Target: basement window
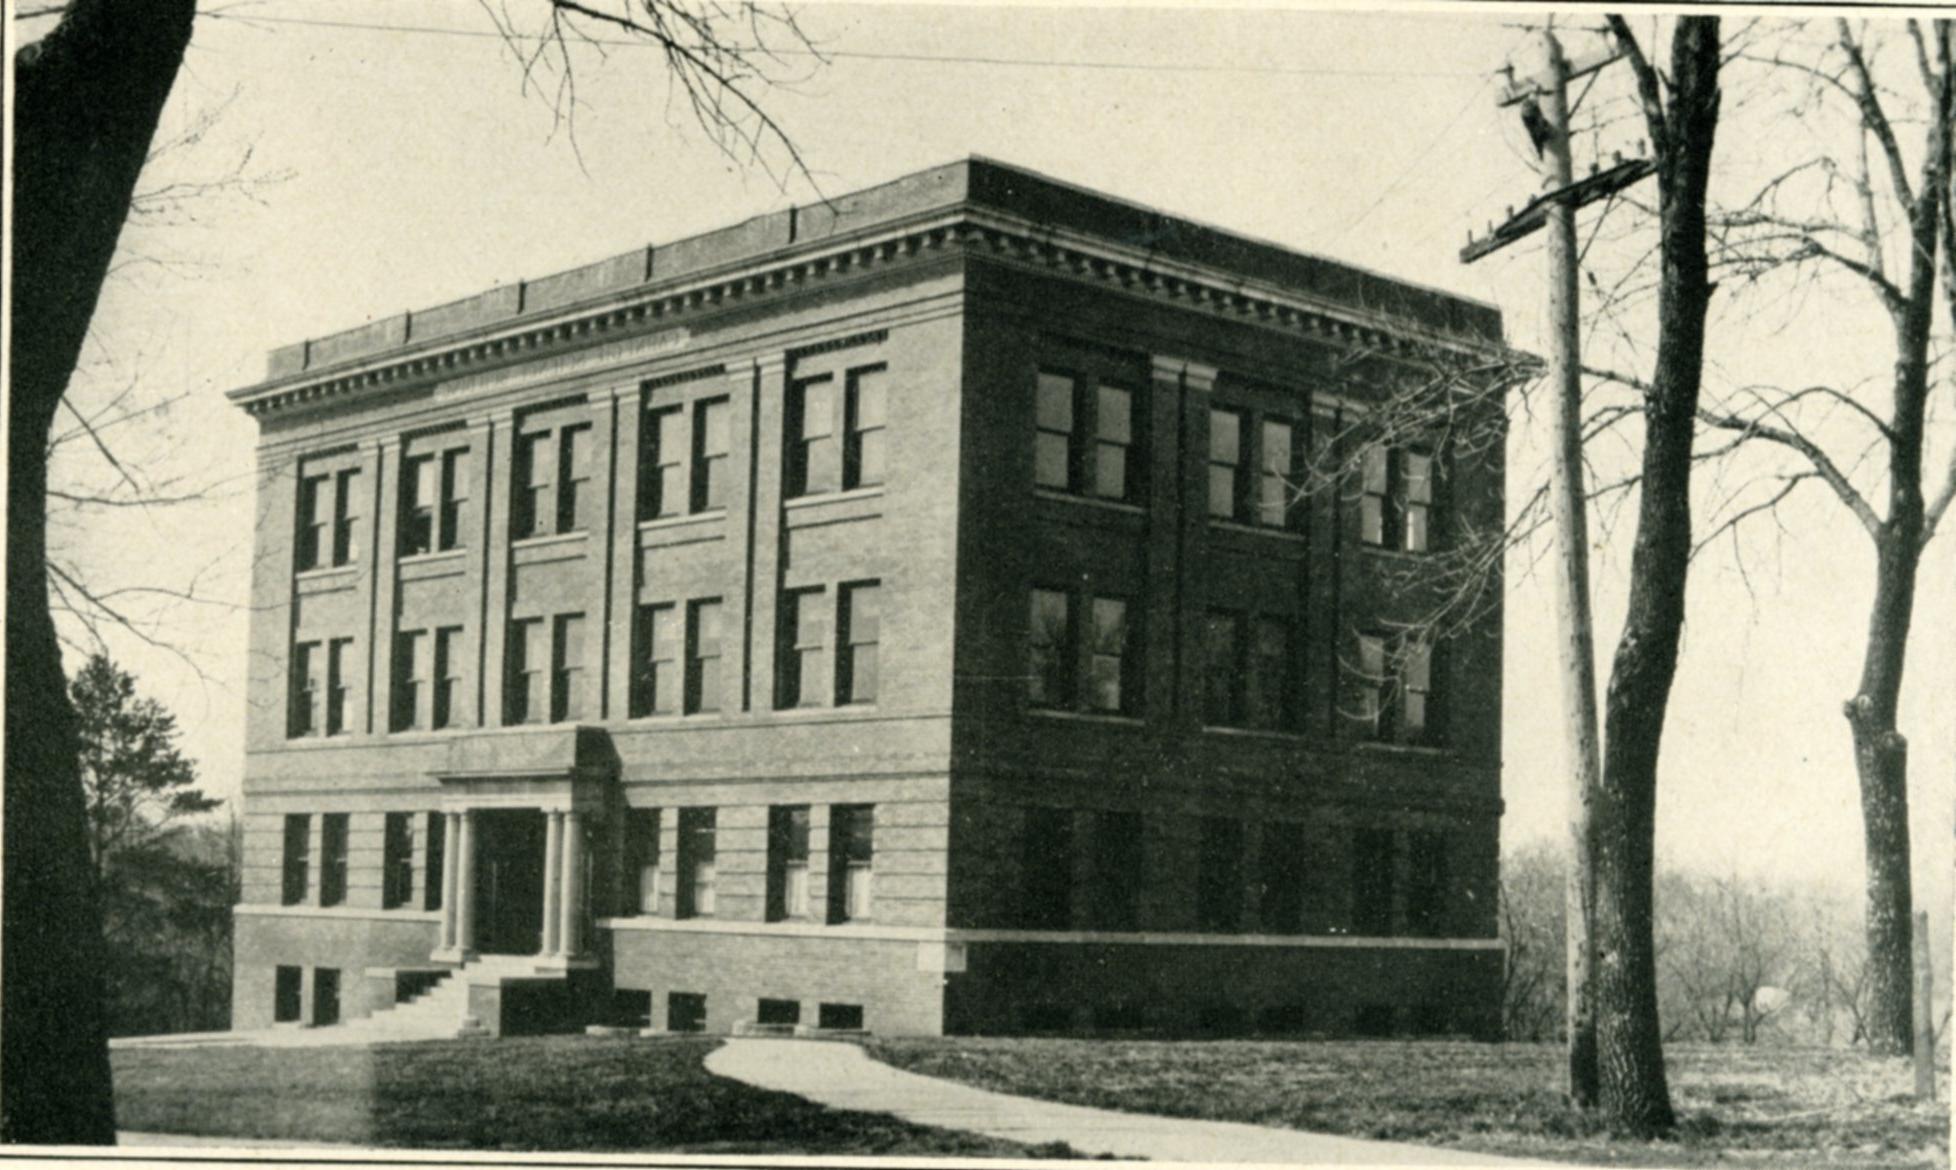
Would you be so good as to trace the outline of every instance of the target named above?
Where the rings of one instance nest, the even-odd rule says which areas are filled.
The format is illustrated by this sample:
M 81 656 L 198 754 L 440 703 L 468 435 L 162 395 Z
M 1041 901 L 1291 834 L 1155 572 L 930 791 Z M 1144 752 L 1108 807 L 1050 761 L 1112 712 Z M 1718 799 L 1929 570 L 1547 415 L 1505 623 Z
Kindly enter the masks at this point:
M 800 1004 L 797 1000 L 762 998 L 758 1000 L 756 1022 L 765 1026 L 793 1026 L 800 1022 Z
M 823 1030 L 835 1030 L 860 1031 L 864 1029 L 864 1011 L 861 1004 L 821 1003 L 818 1010 L 818 1027 Z
M 667 1030 L 671 1032 L 702 1032 L 706 1030 L 707 1011 L 705 994 L 681 992 L 669 992 L 667 999 Z

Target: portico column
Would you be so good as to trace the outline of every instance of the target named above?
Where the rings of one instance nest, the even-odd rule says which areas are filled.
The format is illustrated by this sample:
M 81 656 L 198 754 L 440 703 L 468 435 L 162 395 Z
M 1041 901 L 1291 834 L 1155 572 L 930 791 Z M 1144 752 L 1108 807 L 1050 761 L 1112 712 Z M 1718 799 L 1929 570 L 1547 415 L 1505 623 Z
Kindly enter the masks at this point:
M 583 814 L 573 810 L 563 814 L 561 879 L 558 883 L 561 891 L 561 923 L 559 937 L 565 958 L 576 958 L 582 952 L 582 909 L 585 896 L 583 877 Z
M 457 906 L 457 950 L 464 952 L 472 951 L 475 942 L 474 895 L 476 867 L 475 810 L 469 809 L 459 813 L 459 853 L 456 896 Z
M 459 814 L 446 811 L 443 815 L 443 841 L 447 846 L 443 851 L 443 863 L 440 877 L 442 894 L 442 916 L 440 946 L 443 951 L 453 951 L 458 944 L 457 916 L 458 910 L 459 830 Z
M 563 888 L 560 871 L 564 828 L 564 812 L 552 810 L 546 813 L 547 823 L 544 896 L 540 954 L 547 957 L 560 954 L 560 910 Z

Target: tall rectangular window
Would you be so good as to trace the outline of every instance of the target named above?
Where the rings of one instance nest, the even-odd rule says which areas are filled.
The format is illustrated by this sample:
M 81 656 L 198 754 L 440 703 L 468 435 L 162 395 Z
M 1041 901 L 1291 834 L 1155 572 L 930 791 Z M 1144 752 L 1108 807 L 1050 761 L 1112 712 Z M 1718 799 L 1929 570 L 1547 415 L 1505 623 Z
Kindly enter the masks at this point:
M 1262 419 L 1260 426 L 1261 446 L 1257 488 L 1256 522 L 1271 527 L 1286 527 L 1293 497 L 1295 492 L 1294 461 L 1294 430 L 1289 422 L 1276 419 Z
M 1389 451 L 1384 447 L 1373 446 L 1367 448 L 1361 455 L 1359 507 L 1360 537 L 1365 544 L 1380 546 L 1388 545 L 1388 530 L 1390 467 Z
M 450 550 L 462 547 L 464 527 L 468 520 L 467 509 L 469 491 L 468 478 L 468 450 L 464 448 L 452 448 L 441 453 L 440 506 L 437 528 L 437 547 L 442 550 Z
M 727 398 L 700 401 L 694 406 L 693 475 L 690 505 L 693 513 L 725 508 L 726 502 L 730 446 L 730 408 Z
M 832 924 L 869 919 L 873 906 L 873 805 L 836 805 L 831 807 L 829 860 L 830 868 L 827 907 L 828 921 Z
M 1431 546 L 1430 520 L 1434 495 L 1433 490 L 1432 459 L 1427 455 L 1413 451 L 1401 452 L 1401 549 L 1412 552 L 1426 552 Z
M 1432 744 L 1439 741 L 1435 689 L 1435 648 L 1428 643 L 1408 636 L 1390 637 L 1381 633 L 1361 633 L 1357 638 L 1358 657 L 1352 682 L 1358 704 L 1352 713 L 1363 733 L 1375 739 L 1408 744 Z
M 824 677 L 827 671 L 828 622 L 826 608 L 827 598 L 824 590 L 818 588 L 793 591 L 783 594 L 783 604 L 777 708 L 821 706 L 824 701 Z
M 434 551 L 436 535 L 441 468 L 439 460 L 433 454 L 406 458 L 402 466 L 401 491 L 401 510 L 398 547 L 398 555 L 411 556 Z
M 351 565 L 357 558 L 358 546 L 356 530 L 358 518 L 354 497 L 355 487 L 359 474 L 358 469 L 347 469 L 336 472 L 332 538 L 333 542 L 332 563 L 336 566 Z
M 298 966 L 281 966 L 275 968 L 274 1007 L 273 1019 L 275 1023 L 296 1023 L 301 1021 L 303 1008 L 303 968 Z
M 390 731 L 403 731 L 422 726 L 423 700 L 428 691 L 430 678 L 429 637 L 425 631 L 403 631 L 396 634 L 394 654 L 390 720 Z
M 682 515 L 687 508 L 686 489 L 686 453 L 684 408 L 675 406 L 650 412 L 644 422 L 646 439 L 641 454 L 640 520 L 647 520 Z
M 834 436 L 835 390 L 833 376 L 827 374 L 793 383 L 790 388 L 788 417 L 789 431 L 786 495 L 790 498 L 836 490 L 838 473 Z
M 1212 408 L 1209 416 L 1208 492 L 1208 513 L 1212 518 L 1231 520 L 1239 518 L 1240 487 L 1242 464 L 1242 416 L 1238 412 Z
M 1094 816 L 1093 868 L 1091 907 L 1092 925 L 1099 930 L 1130 931 L 1139 928 L 1138 901 L 1145 877 L 1142 837 L 1144 825 L 1142 815 L 1133 811 L 1101 811 Z
M 1065 592 L 1034 588 L 1031 592 L 1028 682 L 1030 704 L 1036 707 L 1062 708 L 1071 706 L 1074 700 L 1074 645 L 1070 615 L 1070 596 Z
M 1204 615 L 1203 634 L 1204 671 L 1204 722 L 1211 726 L 1229 727 L 1241 726 L 1244 721 L 1245 678 L 1242 667 L 1243 632 L 1243 615 L 1233 611 L 1212 610 Z
M 1076 381 L 1069 376 L 1042 371 L 1038 374 L 1035 418 L 1036 426 L 1034 457 L 1036 486 L 1064 491 L 1073 489 L 1076 400 Z
M 347 890 L 349 813 L 330 813 L 322 816 L 321 851 L 320 905 L 329 907 L 344 903 Z
M 306 900 L 310 862 L 310 816 L 306 814 L 289 814 L 284 817 L 281 866 L 281 903 L 285 905 L 301 904 Z
M 442 909 L 443 905 L 446 856 L 446 816 L 440 812 L 425 813 L 424 888 L 423 909 L 431 911 Z
M 721 619 L 722 605 L 719 598 L 692 601 L 688 607 L 688 639 L 685 708 L 687 713 L 708 713 L 720 710 L 722 691 L 721 670 L 722 650 Z
M 556 511 L 555 501 L 556 455 L 555 432 L 545 431 L 519 435 L 516 442 L 516 498 L 513 513 L 514 536 L 518 539 L 549 534 L 555 531 Z
M 636 618 L 634 669 L 630 712 L 633 717 L 678 714 L 682 695 L 680 668 L 681 644 L 680 614 L 675 604 L 639 607 Z
M 843 469 L 843 487 L 851 489 L 877 485 L 884 482 L 886 471 L 886 383 L 884 367 L 877 366 L 853 370 L 848 374 Z
M 319 568 L 326 564 L 330 548 L 330 533 L 333 503 L 330 476 L 305 476 L 300 479 L 297 510 L 298 524 L 295 541 L 295 571 L 303 571 Z
M 1390 937 L 1393 933 L 1394 858 L 1393 853 L 1393 832 L 1369 827 L 1354 830 L 1352 856 L 1352 921 L 1354 934 L 1366 937 Z
M 1295 688 L 1290 681 L 1296 656 L 1293 651 L 1291 622 L 1281 617 L 1259 615 L 1252 621 L 1245 678 L 1245 714 L 1248 727 L 1264 730 L 1283 730 L 1293 728 L 1296 722 Z
M 290 667 L 291 675 L 289 682 L 288 737 L 294 738 L 317 734 L 321 728 L 320 709 L 325 692 L 323 644 L 316 642 L 295 643 Z
M 766 884 L 766 918 L 770 921 L 805 918 L 809 912 L 810 809 L 808 805 L 772 806 L 769 811 Z
M 661 845 L 661 810 L 657 808 L 631 808 L 626 811 L 625 846 L 626 913 L 633 915 L 655 915 L 659 909 Z
M 352 658 L 352 638 L 331 639 L 328 644 L 328 682 L 326 698 L 326 735 L 344 735 L 349 729 L 348 722 L 351 715 L 349 700 L 353 665 Z
M 1260 927 L 1266 933 L 1293 934 L 1302 931 L 1304 837 L 1302 824 L 1294 822 L 1265 822 L 1257 859 Z
M 585 659 L 583 644 L 584 623 L 582 614 L 565 614 L 554 617 L 551 701 L 550 722 L 561 722 L 580 718 L 583 712 Z
M 1197 893 L 1197 928 L 1206 931 L 1235 931 L 1239 926 L 1243 887 L 1242 863 L 1243 851 L 1243 829 L 1241 820 L 1224 817 L 1204 817 L 1201 821 L 1201 830 Z
M 1026 809 L 1021 844 L 1021 896 L 1020 919 L 1025 929 L 1064 930 L 1072 927 L 1072 905 L 1074 856 L 1072 814 L 1070 810 L 1035 806 Z
M 693 807 L 679 810 L 678 853 L 679 878 L 676 913 L 679 918 L 708 917 L 714 915 L 716 903 L 716 809 Z
M 1136 449 L 1132 391 L 1115 386 L 1101 385 L 1096 388 L 1094 431 L 1093 494 L 1100 498 L 1121 501 L 1129 500 L 1138 493 L 1135 453 Z
M 584 530 L 589 527 L 592 498 L 589 486 L 591 471 L 593 432 L 589 424 L 564 427 L 559 433 L 560 451 L 560 472 L 555 531 L 562 533 Z
M 1432 667 L 1433 652 L 1430 646 L 1422 642 L 1408 644 L 1402 651 L 1399 678 L 1395 732 L 1403 743 L 1431 743 Z
M 1385 717 L 1385 701 L 1390 680 L 1385 637 L 1375 634 L 1360 634 L 1357 639 L 1357 659 L 1353 684 L 1356 708 L 1353 714 L 1367 734 L 1375 738 L 1384 735 L 1390 725 Z
M 878 650 L 880 632 L 880 591 L 878 583 L 871 581 L 844 585 L 841 589 L 840 629 L 837 641 L 839 650 L 836 701 L 837 705 L 874 703 L 877 699 L 879 675 Z
M 435 631 L 431 725 L 435 729 L 444 729 L 460 725 L 462 712 L 461 670 L 462 666 L 461 627 L 442 627 Z
M 505 724 L 539 723 L 545 720 L 549 709 L 548 691 L 550 662 L 548 640 L 550 632 L 543 618 L 519 619 L 511 623 L 507 649 L 508 659 L 505 690 Z
M 1448 833 L 1434 830 L 1421 830 L 1408 833 L 1408 878 L 1406 894 L 1409 931 L 1416 936 L 1441 938 L 1447 934 L 1448 854 Z
M 405 812 L 388 812 L 384 816 L 382 872 L 382 905 L 385 910 L 405 906 L 411 901 L 413 880 L 412 814 Z
M 1436 499 L 1434 457 L 1423 450 L 1375 445 L 1363 452 L 1361 468 L 1360 539 L 1367 544 L 1409 552 L 1428 552 L 1433 544 L 1433 515 Z
M 1139 708 L 1138 688 L 1130 678 L 1138 659 L 1134 626 L 1130 621 L 1127 602 L 1119 598 L 1093 597 L 1091 604 L 1092 631 L 1088 664 L 1090 684 L 1087 697 L 1089 709 L 1104 713 L 1129 713 Z

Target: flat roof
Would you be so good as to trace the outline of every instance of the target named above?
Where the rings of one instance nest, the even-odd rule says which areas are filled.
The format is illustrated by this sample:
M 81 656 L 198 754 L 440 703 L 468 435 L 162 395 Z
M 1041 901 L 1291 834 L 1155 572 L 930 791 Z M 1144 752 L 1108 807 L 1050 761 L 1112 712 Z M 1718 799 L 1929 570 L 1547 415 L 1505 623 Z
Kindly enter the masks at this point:
M 819 203 L 794 206 L 720 229 L 662 244 L 649 245 L 568 270 L 499 287 L 462 299 L 274 349 L 268 357 L 268 382 L 406 346 L 564 311 L 580 304 L 819 244 L 874 228 L 960 209 L 985 209 L 1028 222 L 1037 229 L 1070 231 L 1145 253 L 1150 258 L 1217 269 L 1241 279 L 1266 283 L 1379 318 L 1485 342 L 1501 341 L 1501 315 L 1494 306 L 1181 217 L 985 157 L 971 156 Z

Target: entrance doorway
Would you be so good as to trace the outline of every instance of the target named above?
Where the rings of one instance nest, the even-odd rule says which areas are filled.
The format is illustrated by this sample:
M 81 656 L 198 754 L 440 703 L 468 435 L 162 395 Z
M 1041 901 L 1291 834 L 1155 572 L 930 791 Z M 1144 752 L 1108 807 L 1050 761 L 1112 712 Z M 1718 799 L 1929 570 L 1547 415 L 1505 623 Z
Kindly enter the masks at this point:
M 474 829 L 478 835 L 476 875 L 476 949 L 483 953 L 533 955 L 541 951 L 541 922 L 543 913 L 546 839 L 545 813 L 535 809 L 477 810 Z

